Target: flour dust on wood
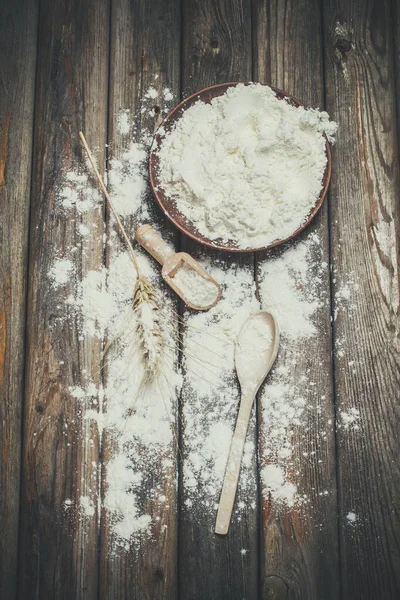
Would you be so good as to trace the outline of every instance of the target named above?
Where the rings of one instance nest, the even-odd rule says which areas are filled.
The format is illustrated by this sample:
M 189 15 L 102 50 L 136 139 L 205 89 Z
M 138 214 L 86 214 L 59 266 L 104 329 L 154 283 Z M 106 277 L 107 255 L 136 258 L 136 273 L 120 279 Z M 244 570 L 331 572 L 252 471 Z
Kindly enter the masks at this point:
M 191 519 L 208 519 L 211 527 L 214 521 L 239 403 L 240 391 L 235 375 L 234 348 L 237 335 L 249 314 L 262 308 L 274 314 L 280 325 L 282 353 L 261 394 L 263 452 L 260 457 L 261 479 L 264 490 L 281 511 L 306 501 L 295 475 L 302 470 L 293 448 L 293 430 L 302 431 L 311 415 L 319 413 L 317 388 L 311 403 L 302 394 L 303 387 L 289 374 L 300 353 L 299 341 L 305 343 L 316 334 L 315 319 L 321 306 L 328 301 L 318 283 L 310 274 L 329 268 L 321 260 L 319 238 L 313 233 L 280 254 L 279 258 L 264 262 L 260 287 L 261 307 L 257 299 L 252 270 L 238 264 L 203 260 L 204 267 L 222 286 L 222 300 L 205 313 L 188 313 L 185 318 L 184 339 L 178 339 L 171 333 L 176 327 L 176 320 L 157 264 L 138 250 L 140 268 L 159 291 L 160 319 L 164 351 L 159 375 L 148 382 L 136 333 L 138 314 L 131 309 L 136 276 L 128 251 L 113 251 L 109 265 L 80 275 L 73 258 L 79 244 L 85 245 L 96 233 L 89 224 L 81 222 L 82 215 L 96 207 L 103 201 L 97 191 L 90 170 L 78 165 L 65 173 L 56 197 L 58 216 L 75 222 L 77 244 L 62 256 L 55 247 L 53 264 L 49 268 L 48 283 L 59 311 L 54 327 L 60 324 L 76 332 L 80 339 L 102 339 L 106 348 L 103 385 L 96 385 L 84 371 L 64 390 L 69 402 L 75 402 L 83 425 L 74 443 L 84 443 L 79 435 L 88 436 L 89 444 L 110 440 L 110 454 L 106 461 L 92 465 L 99 481 L 104 480 L 104 495 L 78 486 L 65 503 L 64 510 L 83 519 L 98 519 L 103 511 L 112 540 L 109 552 L 121 552 L 140 547 L 141 539 L 151 537 L 157 519 L 148 507 L 141 490 L 149 490 L 151 503 L 165 504 L 165 486 L 178 484 L 175 464 L 169 457 L 176 441 L 177 404 L 181 388 L 185 398 L 182 433 L 184 509 L 190 512 Z M 151 218 L 151 200 L 149 195 L 146 165 L 152 136 L 144 130 L 139 137 L 135 129 L 135 115 L 124 109 L 115 116 L 117 129 L 126 142 L 119 159 L 110 160 L 108 185 L 121 218 L 134 217 L 138 226 Z M 249 507 L 255 509 L 257 488 L 254 472 L 255 447 L 249 439 L 246 443 L 233 519 L 239 519 Z M 154 93 L 165 101 L 164 114 L 170 109 L 171 92 L 154 87 L 145 93 L 139 113 L 151 113 Z M 344 430 L 354 430 L 359 424 L 358 406 L 339 419 Z M 110 233 L 94 241 L 104 247 L 121 248 L 116 230 L 111 226 Z M 178 347 L 184 349 L 182 374 L 175 363 Z M 302 383 L 313 389 L 313 373 L 306 372 Z M 69 356 L 60 356 L 60 365 L 68 369 Z M 317 452 L 303 460 L 320 460 Z M 98 428 L 97 442 L 91 437 L 93 428 Z M 344 290 L 342 304 L 350 302 Z M 327 422 L 327 430 L 336 424 Z M 77 423 L 65 423 L 71 428 Z

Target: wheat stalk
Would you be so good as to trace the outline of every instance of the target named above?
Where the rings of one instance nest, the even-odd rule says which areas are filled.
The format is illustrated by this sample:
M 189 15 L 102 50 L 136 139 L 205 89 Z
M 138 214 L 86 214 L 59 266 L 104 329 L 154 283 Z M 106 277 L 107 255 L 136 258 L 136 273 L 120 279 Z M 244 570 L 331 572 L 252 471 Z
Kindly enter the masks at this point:
M 116 210 L 113 202 L 105 186 L 83 133 L 78 132 L 93 169 L 100 187 L 108 203 L 118 226 L 120 232 L 128 247 L 137 276 L 133 297 L 132 304 L 137 320 L 136 331 L 140 347 L 142 348 L 146 379 L 148 380 L 156 376 L 158 372 L 162 355 L 163 345 L 163 337 L 160 326 L 160 322 L 158 310 L 157 293 L 149 279 L 142 273 L 130 240 Z M 107 344 L 105 351 L 112 345 L 113 341 L 111 344 Z

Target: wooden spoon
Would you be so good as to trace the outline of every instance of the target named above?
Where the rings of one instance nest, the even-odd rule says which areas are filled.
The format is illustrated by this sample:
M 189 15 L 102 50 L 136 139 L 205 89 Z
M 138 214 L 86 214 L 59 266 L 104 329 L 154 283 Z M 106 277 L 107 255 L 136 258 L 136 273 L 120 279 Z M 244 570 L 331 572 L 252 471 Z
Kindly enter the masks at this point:
M 221 288 L 217 281 L 213 278 L 188 254 L 184 252 L 175 253 L 173 249 L 164 241 L 151 225 L 145 224 L 138 228 L 135 236 L 138 243 L 146 249 L 162 266 L 162 276 L 166 282 L 182 299 L 191 308 L 197 310 L 207 310 L 216 304 L 221 299 Z M 215 294 L 212 292 L 213 299 L 211 303 L 209 302 L 204 305 L 195 303 L 192 298 L 188 298 L 185 290 L 180 288 L 178 283 L 174 280 L 175 276 L 180 269 L 196 272 L 204 281 L 205 286 L 211 282 L 215 287 Z M 201 286 L 201 282 L 199 279 L 196 284 Z
M 273 315 L 265 311 L 261 311 L 251 315 L 241 328 L 235 347 L 235 363 L 242 394 L 236 426 L 230 449 L 217 516 L 215 530 L 217 534 L 226 535 L 228 531 L 237 488 L 244 445 L 251 411 L 254 399 L 259 389 L 269 372 L 277 356 L 279 345 L 279 327 Z

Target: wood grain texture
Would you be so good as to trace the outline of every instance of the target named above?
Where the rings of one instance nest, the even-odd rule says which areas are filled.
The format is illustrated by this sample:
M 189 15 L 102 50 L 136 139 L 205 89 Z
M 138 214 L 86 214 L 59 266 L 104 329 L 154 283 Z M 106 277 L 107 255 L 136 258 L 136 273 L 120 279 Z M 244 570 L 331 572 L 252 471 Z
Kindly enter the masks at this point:
M 54 290 L 48 273 L 56 258 L 71 259 L 77 282 L 88 270 L 101 267 L 103 250 L 103 204 L 81 216 L 60 210 L 56 196 L 66 170 L 82 162 L 78 131 L 84 129 L 90 146 L 104 148 L 106 140 L 109 8 L 107 0 L 53 2 L 42 0 L 40 14 L 34 141 L 27 335 L 27 373 L 24 421 L 23 478 L 21 502 L 19 599 L 95 598 L 97 594 L 97 569 L 98 535 L 97 514 L 81 519 L 78 508 L 80 495 L 88 495 L 96 508 L 98 483 L 93 464 L 98 458 L 98 443 L 96 429 L 83 419 L 79 403 L 69 395 L 69 386 L 98 383 L 101 348 L 99 342 L 82 336 L 78 321 L 67 319 L 65 299 L 76 290 L 71 283 Z M 90 225 L 91 234 L 81 244 L 77 242 L 76 228 L 80 224 Z M 104 151 L 99 151 L 100 165 L 104 163 Z M 72 500 L 72 507 L 67 510 L 63 502 Z
M 316 315 L 317 334 L 306 342 L 301 339 L 287 342 L 283 334 L 280 352 L 275 368 L 283 367 L 288 369 L 290 380 L 296 383 L 297 394 L 306 399 L 307 405 L 319 405 L 318 412 L 306 412 L 306 423 L 294 429 L 293 448 L 293 467 L 296 471 L 296 483 L 299 494 L 306 494 L 310 502 L 286 511 L 277 505 L 266 495 L 261 498 L 263 516 L 261 572 L 263 598 L 335 599 L 339 597 L 338 558 L 338 543 L 336 513 L 336 479 L 334 431 L 331 424 L 334 417 L 331 354 L 329 268 L 323 271 L 318 294 L 324 305 Z M 324 102 L 323 81 L 321 12 L 318 0 L 312 1 L 272 0 L 267 3 L 257 0 L 253 4 L 254 60 L 254 79 L 273 85 L 288 92 L 309 105 L 322 107 Z M 329 263 L 327 202 L 312 224 L 294 243 L 308 239 L 311 234 L 320 238 L 321 252 L 317 261 Z M 260 278 L 267 262 L 282 253 L 278 250 L 258 260 L 258 273 Z M 261 469 L 263 465 L 263 436 L 260 440 Z M 259 296 L 263 307 L 268 310 L 268 304 L 263 304 L 262 287 Z M 315 460 L 310 453 L 310 448 L 316 451 Z M 264 427 L 260 410 L 260 429 Z M 318 262 L 313 277 L 318 277 Z M 296 365 L 291 359 L 296 352 Z
M 400 0 L 392 0 L 391 4 L 392 6 L 392 24 L 393 40 L 392 44 L 394 52 L 394 73 L 396 98 L 397 118 L 397 136 L 398 146 L 400 150 L 400 139 L 399 135 L 400 129 L 400 82 L 399 78 L 400 70 Z
M 0 6 L 1 19 L 0 24 L 0 491 L 0 598 L 16 598 L 17 576 L 17 554 L 20 482 L 22 409 L 23 403 L 25 315 L 31 168 L 37 40 L 38 12 L 38 3 L 26 1 L 18 4 L 1 1 Z
M 228 600 L 270 598 L 389 600 L 400 597 L 399 455 L 399 240 L 400 10 L 400 0 L 267 0 L 85 0 L 23 0 L 15 2 L 0 1 L 0 599 L 89 599 Z M 120 157 L 126 142 L 116 126 L 119 109 L 139 110 L 137 130 L 154 129 L 161 118 L 159 99 L 154 99 L 154 114 L 140 114 L 141 98 L 149 86 L 187 95 L 210 84 L 251 78 L 283 88 L 310 104 L 325 107 L 340 126 L 333 162 L 328 225 L 328 204 L 300 240 L 306 240 L 312 231 L 321 237 L 322 259 L 327 261 L 331 247 L 334 370 L 330 362 L 330 332 L 328 304 L 317 315 L 318 336 L 302 347 L 303 357 L 290 372 L 294 380 L 320 363 L 313 379 L 321 411 L 319 420 L 309 414 L 305 438 L 297 430 L 295 440 L 299 490 L 313 498 L 310 504 L 283 514 L 261 496 L 260 553 L 257 508 L 248 507 L 224 539 L 214 535 L 215 512 L 200 514 L 185 508 L 188 492 L 182 484 L 178 502 L 175 486 L 164 481 L 165 507 L 148 500 L 147 508 L 161 523 L 138 549 L 110 555 L 112 540 L 106 514 L 82 519 L 77 508 L 81 494 L 88 494 L 97 508 L 102 481 L 92 466 L 102 461 L 97 427 L 81 421 L 81 412 L 68 393 L 69 386 L 100 382 L 101 343 L 81 338 L 79 323 L 65 320 L 64 301 L 85 273 L 103 264 L 104 207 L 70 218 L 58 209 L 56 195 L 66 170 L 82 160 L 77 131 L 82 128 L 102 167 L 106 142 L 110 141 L 110 158 Z M 53 290 L 48 274 L 55 258 L 71 258 L 76 276 L 75 284 Z M 206 252 L 210 262 L 238 263 L 253 277 L 253 258 Z M 360 409 L 360 430 L 342 428 L 341 411 Z M 337 416 L 338 491 L 336 487 L 334 433 L 326 424 Z M 17 565 L 20 459 L 22 443 L 22 484 L 18 574 Z M 30 240 L 28 249 L 28 231 L 33 125 L 34 139 Z M 315 448 L 322 463 L 309 464 L 300 457 Z M 177 237 L 156 212 L 150 217 L 167 229 L 170 241 L 177 244 Z M 82 240 L 75 230 L 80 223 L 90 225 L 92 235 Z M 183 238 L 180 245 L 196 255 L 202 249 Z M 184 423 L 190 397 L 183 391 L 181 414 Z M 183 470 L 190 442 L 182 433 Z M 279 255 L 279 251 L 259 257 L 258 274 L 265 261 Z M 328 271 L 322 281 L 323 294 L 330 298 Z M 111 441 L 103 439 L 105 460 L 111 455 Z M 176 468 L 177 455 L 174 443 L 167 451 Z M 257 440 L 254 414 L 248 439 Z M 150 479 L 143 488 L 143 502 L 150 496 Z M 127 219 L 125 223 L 133 236 L 137 221 Z M 23 345 L 26 307 L 28 317 L 26 350 Z M 354 526 L 345 518 L 350 511 L 358 516 Z M 314 445 L 325 428 L 328 434 L 323 444 Z M 23 434 L 20 438 L 24 386 L 25 396 Z M 314 393 L 303 389 L 301 394 L 314 403 Z M 332 375 L 338 400 L 333 411 Z M 64 500 L 71 499 L 74 508 L 65 510 Z M 288 355 L 282 351 L 278 363 L 284 365 Z M 251 476 L 256 478 L 256 460 L 254 456 Z M 339 499 L 339 541 L 336 513 Z M 110 261 L 117 247 L 106 252 Z M 23 363 L 26 352 L 26 382 Z
M 180 500 L 180 542 L 179 551 L 180 597 L 189 600 L 227 599 L 233 600 L 258 598 L 258 570 L 257 499 L 238 495 L 237 499 L 246 503 L 241 519 L 234 518 L 228 535 L 224 537 L 214 534 L 216 510 L 202 509 L 200 501 L 188 509 L 185 504 L 189 497 L 182 481 Z M 251 4 L 242 0 L 227 1 L 189 0 L 184 3 L 182 53 L 182 90 L 184 97 L 209 85 L 232 81 L 247 81 L 251 79 Z M 238 262 L 249 275 L 250 282 L 253 278 L 254 255 L 232 256 L 226 253 L 207 252 L 207 256 L 212 264 L 227 265 Z M 201 255 L 201 248 L 183 237 L 183 249 L 195 256 Z M 185 471 L 185 459 L 191 448 L 189 436 L 186 440 L 183 429 L 182 444 L 183 457 L 181 470 Z M 189 412 L 193 399 L 184 389 L 182 395 L 182 420 L 185 428 L 185 406 L 187 402 Z M 255 418 L 253 414 L 247 437 L 247 441 L 256 439 Z M 256 479 L 256 457 L 254 453 L 249 477 Z M 212 411 L 213 405 L 204 405 L 204 413 Z M 236 412 L 231 423 L 234 427 Z M 254 291 L 249 288 L 249 297 Z M 239 397 L 236 391 L 235 396 L 239 403 Z M 245 554 L 240 553 L 242 549 L 246 550 Z
M 179 97 L 180 81 L 180 2 L 176 0 L 162 0 L 149 2 L 145 0 L 114 0 L 112 7 L 109 114 L 110 159 L 120 159 L 131 136 L 122 134 L 118 127 L 119 111 L 128 110 L 135 124 L 136 137 L 139 141 L 145 132 L 153 133 L 165 115 L 166 107 L 174 102 L 165 103 L 163 89 L 170 89 L 176 101 Z M 155 464 L 152 468 L 143 466 L 143 480 L 139 503 L 151 517 L 151 538 L 146 534 L 138 546 L 132 546 L 129 550 L 119 549 L 114 557 L 112 552 L 114 541 L 107 515 L 103 514 L 102 529 L 100 580 L 100 598 L 108 599 L 167 600 L 177 597 L 177 498 L 176 479 L 178 450 L 175 436 L 162 458 L 172 463 L 167 477 L 163 469 L 159 474 Z M 162 227 L 162 236 L 176 246 L 177 236 L 164 220 L 157 208 L 156 203 L 149 191 L 145 202 L 149 209 L 149 223 Z M 141 222 L 136 217 L 124 219 L 124 224 L 129 235 L 134 239 L 136 229 Z M 122 245 L 117 240 L 107 252 L 107 260 L 111 262 L 121 251 Z M 105 438 L 106 456 L 112 456 L 112 440 Z M 158 96 L 153 99 L 145 97 L 149 87 L 157 90 Z M 178 311 L 176 298 L 171 294 L 173 301 L 170 307 Z M 166 287 L 160 276 L 157 284 L 162 290 Z M 160 503 L 157 498 L 165 495 L 165 502 Z
M 347 413 L 354 407 L 360 411 L 360 429 L 338 429 L 338 473 L 342 587 L 344 599 L 398 598 L 400 593 L 399 494 L 400 473 L 399 460 L 399 258 L 399 169 L 396 125 L 391 14 L 389 2 L 350 0 L 346 3 L 324 0 L 324 23 L 327 109 L 340 124 L 333 160 L 334 176 L 331 187 L 331 226 L 334 306 L 337 314 L 334 326 L 335 379 L 338 411 Z M 345 517 L 351 511 L 358 516 L 353 526 Z

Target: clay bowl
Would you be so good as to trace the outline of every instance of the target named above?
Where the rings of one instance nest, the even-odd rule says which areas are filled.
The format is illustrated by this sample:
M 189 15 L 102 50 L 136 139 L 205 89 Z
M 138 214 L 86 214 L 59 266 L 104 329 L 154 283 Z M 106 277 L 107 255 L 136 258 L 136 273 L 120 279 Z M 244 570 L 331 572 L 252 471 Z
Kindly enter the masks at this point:
M 328 140 L 326 144 L 327 162 L 323 178 L 321 193 L 315 205 L 302 225 L 287 238 L 276 240 L 267 246 L 254 248 L 242 249 L 237 247 L 234 242 L 227 242 L 223 240 L 211 240 L 202 235 L 193 224 L 177 210 L 174 200 L 167 196 L 162 189 L 158 176 L 159 166 L 159 158 L 156 152 L 162 143 L 163 136 L 158 131 L 155 135 L 149 160 L 149 171 L 150 183 L 154 194 L 161 208 L 171 222 L 186 235 L 198 242 L 211 248 L 233 252 L 251 252 L 269 249 L 282 244 L 295 237 L 308 226 L 321 208 L 328 189 L 331 175 L 331 155 Z M 199 100 L 209 104 L 213 98 L 223 95 L 229 87 L 236 86 L 240 82 L 231 82 L 208 87 L 186 98 L 173 109 L 164 120 L 160 127 L 164 128 L 165 132 L 170 131 L 186 110 Z M 295 106 L 304 105 L 300 101 L 283 91 L 272 87 L 279 99 L 287 98 Z

